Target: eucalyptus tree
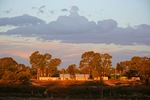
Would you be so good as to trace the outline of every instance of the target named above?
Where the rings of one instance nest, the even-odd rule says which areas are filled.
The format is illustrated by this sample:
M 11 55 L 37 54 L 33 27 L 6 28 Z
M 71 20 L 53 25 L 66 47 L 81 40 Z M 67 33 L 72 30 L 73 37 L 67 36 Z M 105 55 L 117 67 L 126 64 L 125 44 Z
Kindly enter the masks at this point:
M 69 65 L 67 69 L 66 68 L 67 73 L 72 74 L 78 73 L 79 72 L 77 68 L 76 69 L 76 64 L 72 64 L 70 65 Z
M 31 54 L 30 59 L 30 63 L 34 69 L 35 68 L 37 71 L 37 78 L 38 80 L 41 75 L 41 71 L 44 69 L 45 65 L 44 66 L 45 63 L 47 61 L 50 59 L 51 59 L 51 55 L 49 55 L 47 54 L 46 58 L 48 59 L 45 61 L 44 60 L 44 55 L 40 54 L 39 51 L 35 51 L 35 52 Z
M 1 78 L 6 79 L 11 79 L 9 78 L 14 79 L 15 75 L 14 73 L 18 70 L 17 69 L 18 64 L 13 58 L 9 57 L 3 57 L 5 58 L 0 58 L 0 79 L 3 79 Z
M 46 53 L 44 54 L 40 54 L 39 51 L 35 51 L 35 52 L 31 54 L 30 59 L 30 63 L 32 66 L 33 69 L 34 67 L 37 71 L 37 78 L 38 80 L 40 76 L 52 76 L 52 75 L 57 69 L 57 65 L 58 67 L 61 63 L 61 59 L 57 58 L 51 59 L 52 58 L 51 54 Z
M 132 57 L 129 61 L 123 61 L 119 63 L 121 65 L 117 66 L 118 71 L 121 67 L 121 70 L 123 70 L 122 73 L 123 71 L 125 75 L 129 77 L 127 78 L 131 78 L 133 76 L 140 76 L 142 80 L 144 80 L 146 84 L 150 84 L 150 58 L 148 57 L 141 57 L 136 56 Z
M 89 78 L 93 78 L 92 73 L 95 74 L 97 72 L 98 72 L 98 76 L 102 77 L 102 72 L 103 74 L 106 68 L 109 68 L 110 65 L 111 67 L 111 60 L 112 56 L 106 53 L 105 54 L 95 53 L 93 51 L 90 51 L 86 52 L 82 54 L 80 63 L 79 68 L 82 70 L 86 68 L 90 69 L 89 70 Z
M 49 63 L 47 63 L 47 68 L 48 76 L 52 76 L 53 74 L 57 72 L 57 66 L 60 66 L 61 62 L 61 59 L 57 58 L 53 58 L 55 59 L 51 59 Z
M 19 80 L 23 82 L 23 83 L 25 82 L 29 82 L 31 74 L 30 73 L 30 67 L 27 67 L 23 64 L 18 64 L 13 58 L 9 57 L 3 57 L 5 58 L 0 58 L 0 72 L 1 76 L 0 74 L 2 80 L 6 80 L 5 81 L 13 84 L 15 82 Z
M 103 71 L 103 75 L 104 77 L 107 73 L 107 71 L 110 67 L 111 65 L 112 67 L 112 61 L 111 63 L 112 56 L 107 53 L 103 53 L 105 54 L 101 54 L 101 62 Z
M 129 70 L 132 70 L 138 72 L 135 74 L 137 74 L 144 80 L 147 85 L 150 85 L 150 58 L 148 57 L 141 57 L 135 56 L 131 58 L 129 66 Z
M 94 56 L 95 53 L 93 51 L 90 51 L 86 52 L 82 54 L 80 63 L 79 67 L 82 71 L 84 68 L 88 68 L 89 69 L 88 74 L 89 72 L 89 78 L 93 78 L 92 75 L 92 71 L 93 67 L 92 64 Z

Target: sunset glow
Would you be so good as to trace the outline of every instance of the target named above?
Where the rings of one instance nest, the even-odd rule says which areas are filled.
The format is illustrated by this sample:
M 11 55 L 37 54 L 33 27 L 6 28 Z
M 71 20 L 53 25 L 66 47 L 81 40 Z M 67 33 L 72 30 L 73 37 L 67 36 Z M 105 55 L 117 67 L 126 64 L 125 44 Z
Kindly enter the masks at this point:
M 15 0 L 12 3 L 8 0 L 0 0 L 0 5 L 0 57 L 12 56 L 15 60 L 26 65 L 30 66 L 29 60 L 29 56 L 35 51 L 39 51 L 42 53 L 50 53 L 53 57 L 57 57 L 62 59 L 62 63 L 59 68 L 66 68 L 70 64 L 75 63 L 78 67 L 81 57 L 81 53 L 92 50 L 96 52 L 103 53 L 108 53 L 113 56 L 112 61 L 114 68 L 117 62 L 130 59 L 133 56 L 150 56 L 150 12 L 149 14 L 150 6 L 150 0 L 119 0 L 121 1 L 113 0 L 96 0 L 92 1 L 80 0 L 65 0 L 61 1 L 45 0 L 46 1 L 40 0 L 27 0 L 23 1 Z

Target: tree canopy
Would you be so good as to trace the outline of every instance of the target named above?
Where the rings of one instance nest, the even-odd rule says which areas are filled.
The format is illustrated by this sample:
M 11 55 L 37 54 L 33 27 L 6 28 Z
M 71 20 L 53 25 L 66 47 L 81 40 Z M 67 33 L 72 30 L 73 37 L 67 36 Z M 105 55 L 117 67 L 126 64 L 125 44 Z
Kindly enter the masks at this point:
M 38 80 L 40 76 L 51 76 L 55 73 L 57 72 L 57 68 L 61 63 L 61 59 L 57 58 L 51 59 L 52 58 L 51 54 L 46 53 L 44 54 L 40 54 L 40 52 L 39 51 L 35 51 L 35 52 L 31 54 L 30 59 L 30 63 L 32 66 L 32 67 L 36 69 L 37 74 L 37 78 Z
M 150 76 L 150 58 L 148 57 L 141 57 L 135 56 L 130 59 L 132 60 L 127 61 L 123 61 L 117 64 L 117 70 L 121 71 L 121 75 L 124 75 L 128 77 L 129 78 L 133 77 L 134 76 L 140 76 L 141 78 L 141 79 L 145 80 L 146 84 L 150 83 L 150 78 L 149 80 Z
M 86 52 L 82 54 L 80 63 L 79 67 L 82 71 L 87 70 L 88 67 L 89 71 L 89 78 L 93 78 L 93 77 L 92 73 L 93 74 L 97 73 L 97 75 L 93 75 L 95 76 L 99 77 L 98 76 L 102 77 L 102 73 L 104 76 L 104 72 L 106 75 L 105 70 L 111 66 L 111 60 L 112 56 L 106 53 L 105 54 L 95 53 L 93 52 L 95 51 L 89 51 L 87 52 Z
M 22 81 L 24 84 L 28 82 L 31 76 L 30 72 L 30 68 L 25 66 L 24 64 L 18 64 L 13 58 L 9 57 L 3 57 L 5 58 L 1 58 L 0 61 L 0 79 L 4 80 L 4 81 L 13 83 L 14 82 L 18 80 Z M 23 78 L 22 76 L 23 73 Z
M 112 57 L 110 54 L 106 53 L 103 54 L 92 51 L 89 51 L 85 52 L 81 55 L 81 59 L 79 65 L 79 70 L 76 65 L 77 64 L 72 64 L 67 67 L 66 70 L 64 67 L 60 72 L 58 69 L 58 65 L 59 67 L 61 63 L 61 59 L 59 58 L 52 58 L 52 55 L 48 53 L 42 54 L 38 51 L 34 51 L 36 52 L 33 52 L 29 58 L 30 58 L 30 62 L 31 66 L 32 67 L 26 66 L 23 64 L 17 63 L 13 58 L 9 57 L 0 58 L 0 79 L 8 81 L 12 81 L 10 80 L 16 81 L 18 80 L 23 82 L 27 82 L 32 76 L 32 78 L 36 76 L 38 80 L 39 77 L 48 77 L 59 76 L 60 73 L 64 74 L 65 73 L 73 74 L 78 73 L 85 74 L 89 74 L 89 78 L 102 77 L 106 76 L 110 76 L 110 74 L 116 73 L 116 69 L 120 74 L 120 76 L 126 76 L 129 78 L 133 77 L 134 76 L 138 76 L 143 80 L 144 80 L 146 84 L 150 84 L 150 58 L 148 57 L 143 57 L 135 56 L 130 59 L 131 60 L 126 61 L 122 61 L 118 63 L 117 62 L 116 68 L 112 68 L 112 63 L 111 61 Z

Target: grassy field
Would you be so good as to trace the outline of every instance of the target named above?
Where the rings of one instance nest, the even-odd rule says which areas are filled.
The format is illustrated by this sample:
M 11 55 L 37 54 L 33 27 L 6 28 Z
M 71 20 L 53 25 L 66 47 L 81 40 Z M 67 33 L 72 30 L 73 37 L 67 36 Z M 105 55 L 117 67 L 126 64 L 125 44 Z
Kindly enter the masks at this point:
M 105 100 L 114 100 L 118 99 L 125 100 L 150 100 L 150 87 L 146 86 L 145 86 L 139 82 L 119 81 L 110 80 L 112 81 L 106 81 L 102 83 L 98 81 L 39 81 L 35 80 L 29 85 L 7 85 L 1 84 L 0 87 L 0 100 L 19 100 L 23 99 L 34 100 L 38 100 L 53 99 L 51 98 L 58 100 L 62 99 L 66 100 L 71 99 L 85 99 L 83 100 L 90 99 L 95 99 L 100 100 L 98 99 Z

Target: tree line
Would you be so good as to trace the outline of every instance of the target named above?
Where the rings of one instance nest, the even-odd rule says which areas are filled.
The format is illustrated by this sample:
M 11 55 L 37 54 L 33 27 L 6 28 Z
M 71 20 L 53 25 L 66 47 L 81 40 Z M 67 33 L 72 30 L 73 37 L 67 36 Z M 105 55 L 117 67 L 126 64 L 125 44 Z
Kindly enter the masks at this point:
M 129 61 L 123 61 L 119 63 L 118 62 L 116 68 L 119 72 L 121 77 L 122 76 L 128 76 L 126 77 L 130 78 L 134 76 L 138 76 L 143 80 L 144 80 L 147 85 L 149 84 L 150 86 L 150 58 L 148 57 L 141 57 L 136 56 L 132 57 Z
M 73 74 L 77 73 L 82 74 L 89 74 L 89 78 L 91 79 L 100 77 L 100 80 L 102 80 L 102 77 L 107 76 L 116 78 L 116 76 L 117 71 L 120 74 L 117 77 L 125 76 L 126 76 L 129 78 L 133 77 L 134 76 L 138 76 L 143 80 L 144 80 L 146 84 L 149 84 L 150 82 L 150 58 L 148 57 L 141 57 L 135 56 L 131 58 L 132 59 L 128 61 L 124 61 L 117 63 L 116 68 L 114 67 L 112 67 L 112 57 L 110 54 L 106 53 L 102 54 L 98 53 L 93 52 L 95 51 L 90 51 L 84 52 L 81 56 L 81 58 L 78 68 L 76 64 L 67 65 L 69 66 L 66 69 L 64 68 L 60 70 L 58 70 L 58 65 L 59 67 L 61 63 L 61 59 L 59 58 L 52 58 L 52 55 L 47 53 L 43 54 L 42 55 L 39 51 L 35 51 L 29 56 L 31 66 L 26 66 L 23 64 L 18 64 L 13 58 L 9 57 L 0 58 L 0 79 L 6 81 L 14 82 L 19 81 L 25 83 L 26 83 L 32 78 L 39 79 L 39 77 L 56 77 L 60 75 L 58 74 Z

